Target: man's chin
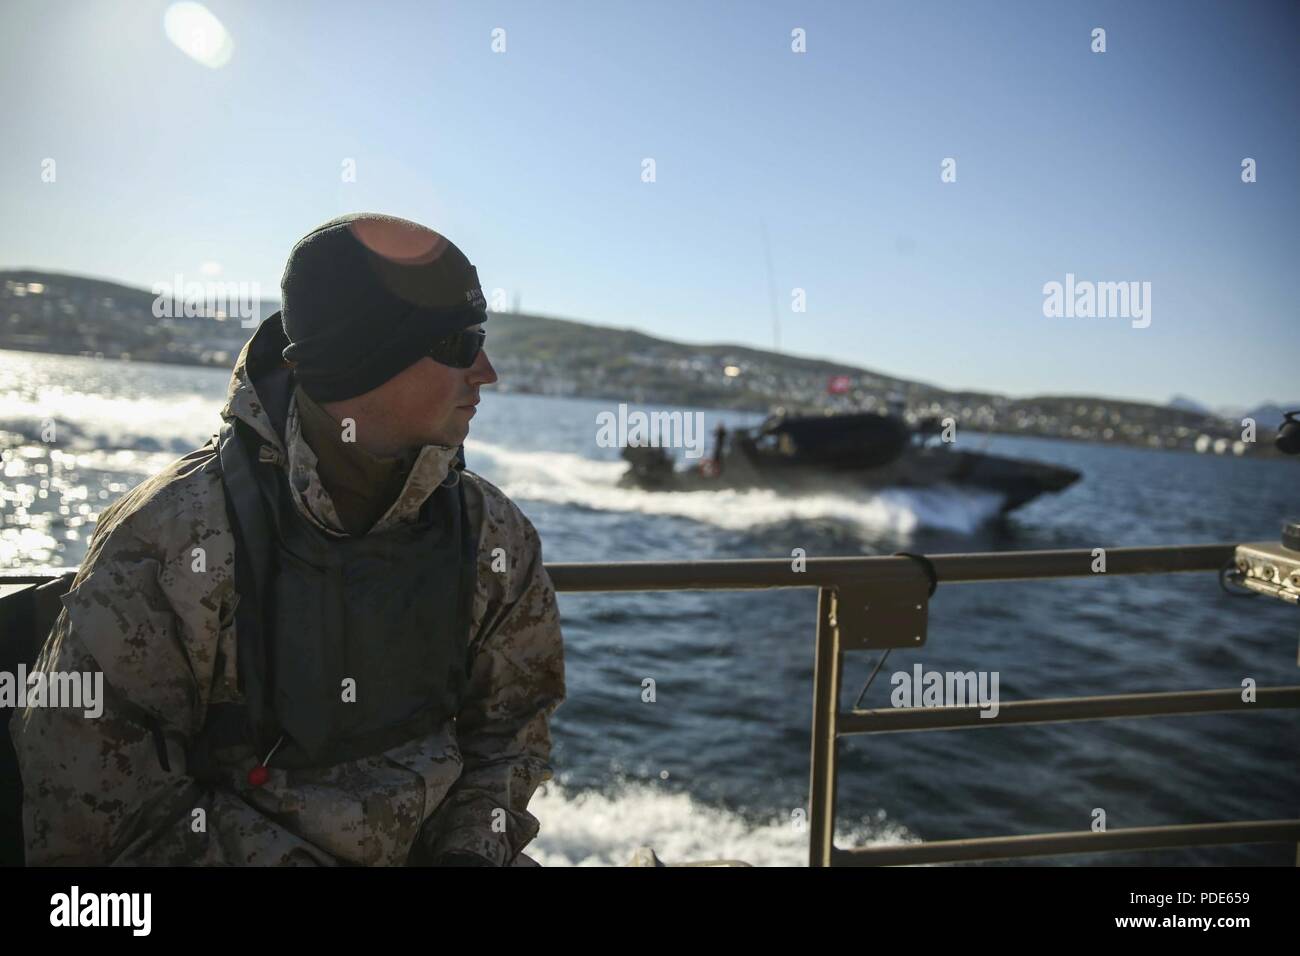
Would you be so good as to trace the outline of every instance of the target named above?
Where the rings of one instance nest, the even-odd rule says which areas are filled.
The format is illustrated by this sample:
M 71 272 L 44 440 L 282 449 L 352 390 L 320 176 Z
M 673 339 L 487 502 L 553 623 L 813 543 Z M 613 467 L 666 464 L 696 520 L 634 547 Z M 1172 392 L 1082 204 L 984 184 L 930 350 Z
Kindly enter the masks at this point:
M 467 439 L 469 428 L 461 429 L 444 429 L 435 435 L 427 437 L 424 443 L 428 444 L 454 448 L 460 446 Z

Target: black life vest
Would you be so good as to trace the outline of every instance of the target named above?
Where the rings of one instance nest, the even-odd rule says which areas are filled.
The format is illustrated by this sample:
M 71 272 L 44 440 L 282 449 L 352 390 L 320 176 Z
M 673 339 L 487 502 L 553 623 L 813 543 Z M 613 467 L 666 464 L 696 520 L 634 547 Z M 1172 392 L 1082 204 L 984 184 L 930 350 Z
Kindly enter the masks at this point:
M 274 748 L 269 767 L 323 767 L 379 753 L 433 730 L 458 714 L 469 679 L 468 645 L 477 562 L 476 538 L 464 506 L 463 447 L 447 480 L 429 495 L 414 523 L 378 533 L 338 538 L 327 535 L 299 514 L 277 453 L 246 423 L 237 419 L 224 422 L 210 467 L 220 470 L 235 541 L 236 631 L 240 701 L 213 703 L 188 756 L 191 777 L 222 780 L 219 750 L 242 745 L 250 746 L 260 762 Z M 295 381 L 279 354 L 285 343 L 277 315 L 265 320 L 250 345 L 248 370 L 264 409 L 282 437 Z

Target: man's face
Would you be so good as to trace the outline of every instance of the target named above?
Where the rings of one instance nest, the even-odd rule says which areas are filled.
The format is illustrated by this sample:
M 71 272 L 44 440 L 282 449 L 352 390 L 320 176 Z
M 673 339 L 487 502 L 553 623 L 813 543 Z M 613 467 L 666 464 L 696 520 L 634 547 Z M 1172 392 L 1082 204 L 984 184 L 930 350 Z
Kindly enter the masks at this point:
M 469 431 L 469 422 L 476 412 L 480 387 L 497 382 L 497 375 L 484 350 L 480 351 L 473 365 L 467 369 L 452 368 L 426 356 L 377 388 L 354 399 L 322 405 L 338 420 L 351 415 L 357 422 L 356 438 L 359 445 L 375 454 L 390 455 L 407 448 L 433 444 L 455 447 L 463 443 Z M 475 325 L 470 330 L 479 330 L 483 326 Z
M 389 412 L 396 426 L 408 428 L 410 445 L 438 444 L 454 447 L 460 445 L 468 435 L 470 420 L 476 413 L 480 386 L 497 382 L 497 376 L 486 354 L 486 350 L 481 350 L 471 368 L 459 369 L 442 364 L 429 357 L 422 358 L 385 385 L 394 387 L 387 401 Z M 478 331 L 483 327 L 476 324 L 469 331 Z

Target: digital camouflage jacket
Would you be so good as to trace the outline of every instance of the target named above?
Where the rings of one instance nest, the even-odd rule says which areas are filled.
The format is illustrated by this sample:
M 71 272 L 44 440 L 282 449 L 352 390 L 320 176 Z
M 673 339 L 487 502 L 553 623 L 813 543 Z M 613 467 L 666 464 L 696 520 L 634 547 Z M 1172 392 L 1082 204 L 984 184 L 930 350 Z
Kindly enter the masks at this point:
M 442 482 L 465 481 L 467 518 L 479 531 L 477 582 L 469 641 L 471 673 L 465 702 L 456 718 L 431 733 L 381 753 L 322 769 L 270 771 L 269 781 L 255 788 L 246 777 L 265 755 L 223 751 L 219 769 L 229 772 L 227 785 L 207 786 L 186 774 L 186 754 L 211 704 L 239 700 L 235 630 L 234 542 L 219 474 L 213 468 L 214 443 L 175 461 L 103 510 L 89 548 L 34 670 L 104 673 L 103 712 L 97 719 L 71 708 L 27 708 L 9 722 L 23 782 L 27 864 L 402 865 L 424 863 L 450 852 L 472 853 L 497 866 L 533 862 L 522 852 L 540 826 L 526 808 L 537 786 L 551 778 L 549 718 L 565 696 L 562 638 L 554 590 L 542 562 L 541 543 L 532 524 L 498 488 L 467 470 L 452 469 L 456 450 L 431 444 L 422 448 L 401 492 L 369 534 L 415 520 L 426 497 Z M 247 371 L 247 345 L 235 366 L 222 416 L 247 421 L 286 471 L 296 508 L 327 534 L 344 534 L 291 405 L 283 442 L 263 410 Z

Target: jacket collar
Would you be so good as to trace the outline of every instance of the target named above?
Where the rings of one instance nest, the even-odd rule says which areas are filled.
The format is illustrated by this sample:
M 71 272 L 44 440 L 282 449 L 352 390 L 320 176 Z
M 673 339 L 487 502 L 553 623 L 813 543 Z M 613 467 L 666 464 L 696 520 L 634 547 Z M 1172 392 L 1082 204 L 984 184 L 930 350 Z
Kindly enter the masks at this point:
M 303 436 L 299 411 L 296 403 L 291 403 L 286 423 L 287 465 L 290 486 L 296 503 L 303 514 L 328 533 L 338 536 L 347 535 L 334 504 L 322 482 L 317 468 L 318 457 Z M 458 464 L 459 448 L 429 444 L 421 448 L 400 492 L 389 508 L 367 533 L 379 533 L 397 526 L 415 521 L 426 499 L 442 484 L 452 487 L 460 480 L 459 470 L 452 465 Z
M 225 419 L 238 418 L 246 422 L 271 449 L 273 458 L 287 471 L 292 496 L 300 512 L 324 531 L 337 536 L 346 535 L 335 508 L 316 471 L 317 456 L 303 437 L 295 403 L 290 400 L 283 416 L 284 432 L 283 437 L 254 384 L 264 372 L 285 366 L 281 353 L 287 342 L 278 312 L 263 321 L 241 351 L 232 374 L 222 415 Z M 430 444 L 421 448 L 400 493 L 368 533 L 376 533 L 416 520 L 424 502 L 442 483 L 453 487 L 459 480 L 464 461 L 462 448 Z

